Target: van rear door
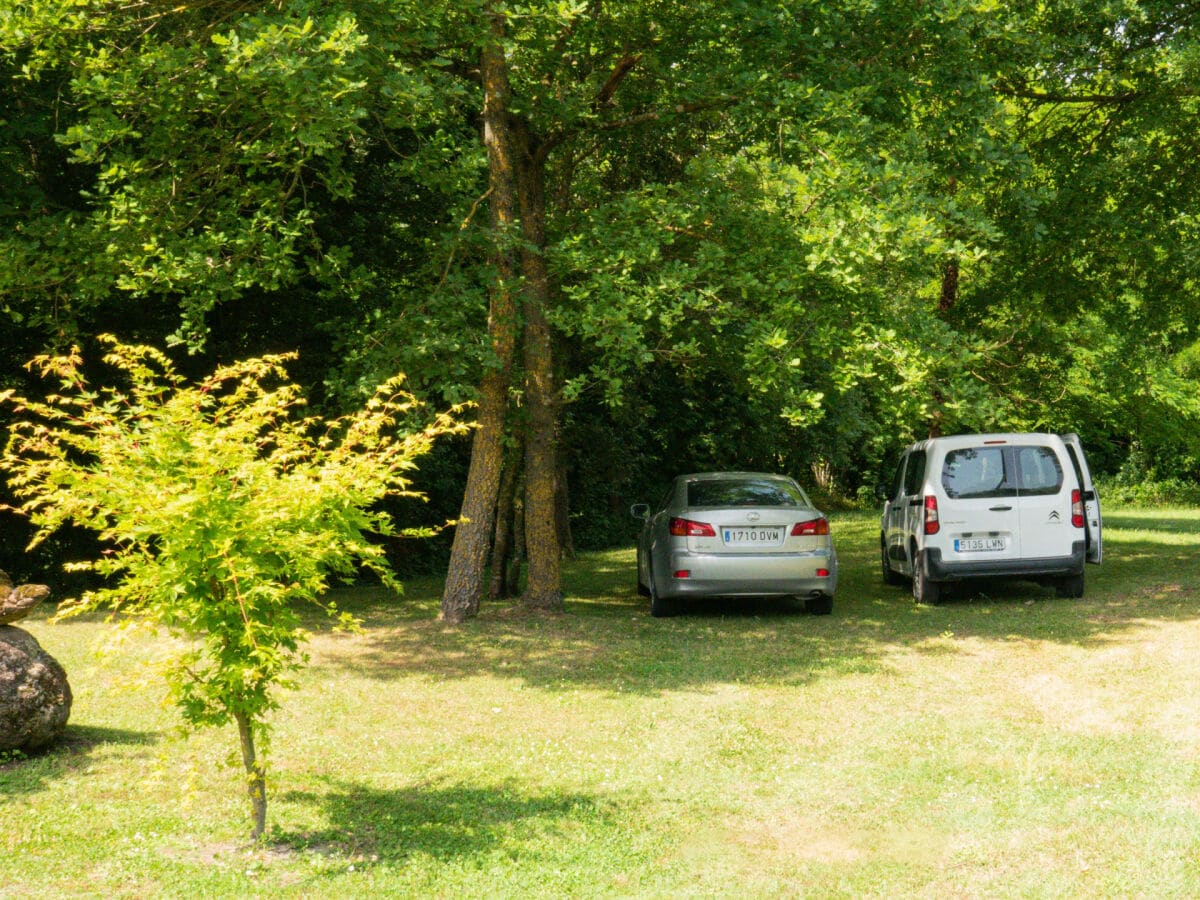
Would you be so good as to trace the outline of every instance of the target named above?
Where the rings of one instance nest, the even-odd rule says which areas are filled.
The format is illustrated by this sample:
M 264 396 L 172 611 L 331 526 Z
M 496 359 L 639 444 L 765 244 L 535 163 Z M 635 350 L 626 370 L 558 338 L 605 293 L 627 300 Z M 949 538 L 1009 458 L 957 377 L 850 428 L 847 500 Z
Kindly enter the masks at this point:
M 1102 521 L 1100 501 L 1089 471 L 1081 442 L 1077 434 L 1069 433 L 1061 436 L 1065 444 L 1081 490 L 1085 511 L 1085 530 L 1087 545 L 1086 557 L 1088 562 L 1099 564 L 1102 558 Z
M 1045 444 L 1034 435 L 1009 447 L 1019 486 L 1020 532 L 1021 556 L 1028 559 L 1070 556 L 1079 533 L 1071 524 L 1071 494 L 1076 482 L 1064 446 L 1054 437 L 1045 437 Z
M 926 537 L 927 545 L 940 546 L 944 561 L 956 563 L 972 563 L 1019 559 L 1021 554 L 1016 476 L 1003 441 L 997 440 L 948 449 L 940 466 L 940 491 L 943 495 L 940 512 L 940 530 L 937 537 Z

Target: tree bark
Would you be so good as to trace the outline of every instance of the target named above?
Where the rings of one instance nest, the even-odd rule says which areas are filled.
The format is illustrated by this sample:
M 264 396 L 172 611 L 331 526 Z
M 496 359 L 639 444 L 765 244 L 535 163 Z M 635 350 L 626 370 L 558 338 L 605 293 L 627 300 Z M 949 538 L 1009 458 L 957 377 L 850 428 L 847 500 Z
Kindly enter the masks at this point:
M 550 280 L 545 255 L 545 161 L 525 129 L 516 132 L 521 143 L 518 177 L 522 232 L 521 269 L 523 277 L 522 306 L 524 321 L 525 396 L 528 416 L 528 430 L 525 443 L 525 524 L 528 573 L 522 604 L 530 608 L 551 611 L 562 610 L 561 551 L 556 522 L 556 399 L 554 385 L 552 338 L 546 312 L 550 299 Z
M 235 720 L 238 726 L 242 757 L 247 776 L 247 787 L 251 803 L 253 824 L 252 839 L 256 842 L 260 841 L 265 830 L 267 803 L 265 769 L 263 765 L 257 758 L 252 723 L 244 713 L 235 713 Z
M 949 314 L 957 305 L 959 293 L 960 265 L 958 257 L 951 257 L 947 263 L 943 272 L 937 312 L 943 316 Z M 944 425 L 943 407 L 945 403 L 945 397 L 940 388 L 935 387 L 932 393 L 933 407 L 929 425 L 928 438 L 942 437 Z M 948 192 L 952 196 L 957 192 L 958 180 L 952 176 L 948 179 Z
M 490 570 L 489 597 L 493 600 L 504 599 L 512 595 L 508 590 L 508 572 L 513 541 L 513 518 L 521 455 L 518 447 L 517 452 L 508 455 L 501 481 L 497 506 L 495 532 Z
M 522 570 L 526 559 L 525 546 L 525 528 L 523 488 L 523 477 L 519 472 L 514 494 L 512 530 L 512 550 L 507 568 L 505 589 L 507 597 L 515 597 L 520 593 Z
M 488 329 L 495 361 L 482 377 L 478 400 L 477 421 L 460 518 L 453 541 L 441 609 L 441 620 L 457 624 L 477 614 L 482 597 L 503 459 L 503 442 L 508 389 L 515 350 L 517 309 L 513 291 L 515 270 L 509 245 L 517 217 L 518 205 L 508 106 L 511 95 L 503 49 L 504 18 L 493 13 L 490 24 L 493 39 L 481 52 L 481 75 L 484 93 L 483 137 L 489 161 L 490 202 L 496 281 L 491 290 Z
M 939 312 L 944 314 L 949 312 L 957 305 L 959 286 L 959 261 L 955 258 L 949 261 L 944 270 L 938 306 Z
M 570 503 L 569 482 L 566 461 L 564 454 L 558 454 L 556 484 L 556 526 L 559 537 L 563 559 L 574 559 L 576 554 L 570 522 Z

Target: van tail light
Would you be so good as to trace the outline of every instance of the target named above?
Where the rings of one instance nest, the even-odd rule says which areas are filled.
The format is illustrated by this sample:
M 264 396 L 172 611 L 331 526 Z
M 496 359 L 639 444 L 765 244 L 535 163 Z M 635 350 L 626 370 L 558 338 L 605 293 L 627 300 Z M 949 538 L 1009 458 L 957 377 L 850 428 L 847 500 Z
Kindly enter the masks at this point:
M 924 533 L 928 535 L 938 534 L 940 527 L 938 508 L 936 496 L 930 495 L 924 497 Z
M 674 517 L 669 520 L 669 533 L 674 536 L 716 537 L 716 532 L 710 524 Z
M 1073 489 L 1071 495 L 1071 521 L 1073 526 L 1081 529 L 1085 527 L 1085 514 L 1084 505 L 1080 489 Z
M 796 523 L 790 532 L 791 536 L 810 536 L 829 535 L 830 531 L 829 523 L 827 519 L 823 517 L 807 521 Z

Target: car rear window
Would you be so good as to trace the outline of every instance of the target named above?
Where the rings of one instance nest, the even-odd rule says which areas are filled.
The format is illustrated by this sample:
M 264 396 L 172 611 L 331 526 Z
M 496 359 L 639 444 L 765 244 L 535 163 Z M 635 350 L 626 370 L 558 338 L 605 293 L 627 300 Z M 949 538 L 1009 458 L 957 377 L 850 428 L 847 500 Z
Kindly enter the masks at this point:
M 958 449 L 947 453 L 942 469 L 942 485 L 949 497 L 959 499 L 1010 497 L 1022 495 L 1055 495 L 1061 489 L 1063 478 L 1062 468 L 1053 449 L 1045 446 L 989 446 Z
M 764 506 L 779 507 L 809 506 L 807 499 L 797 486 L 784 481 L 761 479 L 720 479 L 689 482 L 687 489 L 687 506 L 692 507 Z

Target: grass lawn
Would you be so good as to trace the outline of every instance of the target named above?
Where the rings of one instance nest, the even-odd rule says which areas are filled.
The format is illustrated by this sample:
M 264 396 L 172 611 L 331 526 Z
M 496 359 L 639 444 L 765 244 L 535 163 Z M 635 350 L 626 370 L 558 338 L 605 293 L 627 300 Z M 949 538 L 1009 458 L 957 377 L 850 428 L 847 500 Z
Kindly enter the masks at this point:
M 402 601 L 378 589 L 345 591 L 339 600 L 365 620 L 363 634 L 315 636 L 311 666 L 274 716 L 268 844 L 248 849 L 249 820 L 234 729 L 181 737 L 152 673 L 163 640 L 132 633 L 113 648 L 111 627 L 93 619 L 50 626 L 40 614 L 22 623 L 67 668 L 76 698 L 65 742 L 44 756 L 0 764 L 0 897 L 129 897 L 880 896 L 895 897 L 1200 896 L 1200 511 L 1119 511 L 1106 517 L 1104 566 L 1090 567 L 1084 600 L 1057 600 L 1052 589 L 1017 583 L 953 596 L 941 607 L 917 607 L 906 590 L 881 585 L 874 515 L 841 515 L 832 522 L 843 575 L 832 616 L 810 617 L 788 604 L 712 604 L 680 618 L 655 620 L 635 592 L 632 549 L 585 556 L 567 566 L 568 614 L 541 619 L 495 604 L 466 626 L 451 630 L 436 622 L 439 584 L 412 582 Z

